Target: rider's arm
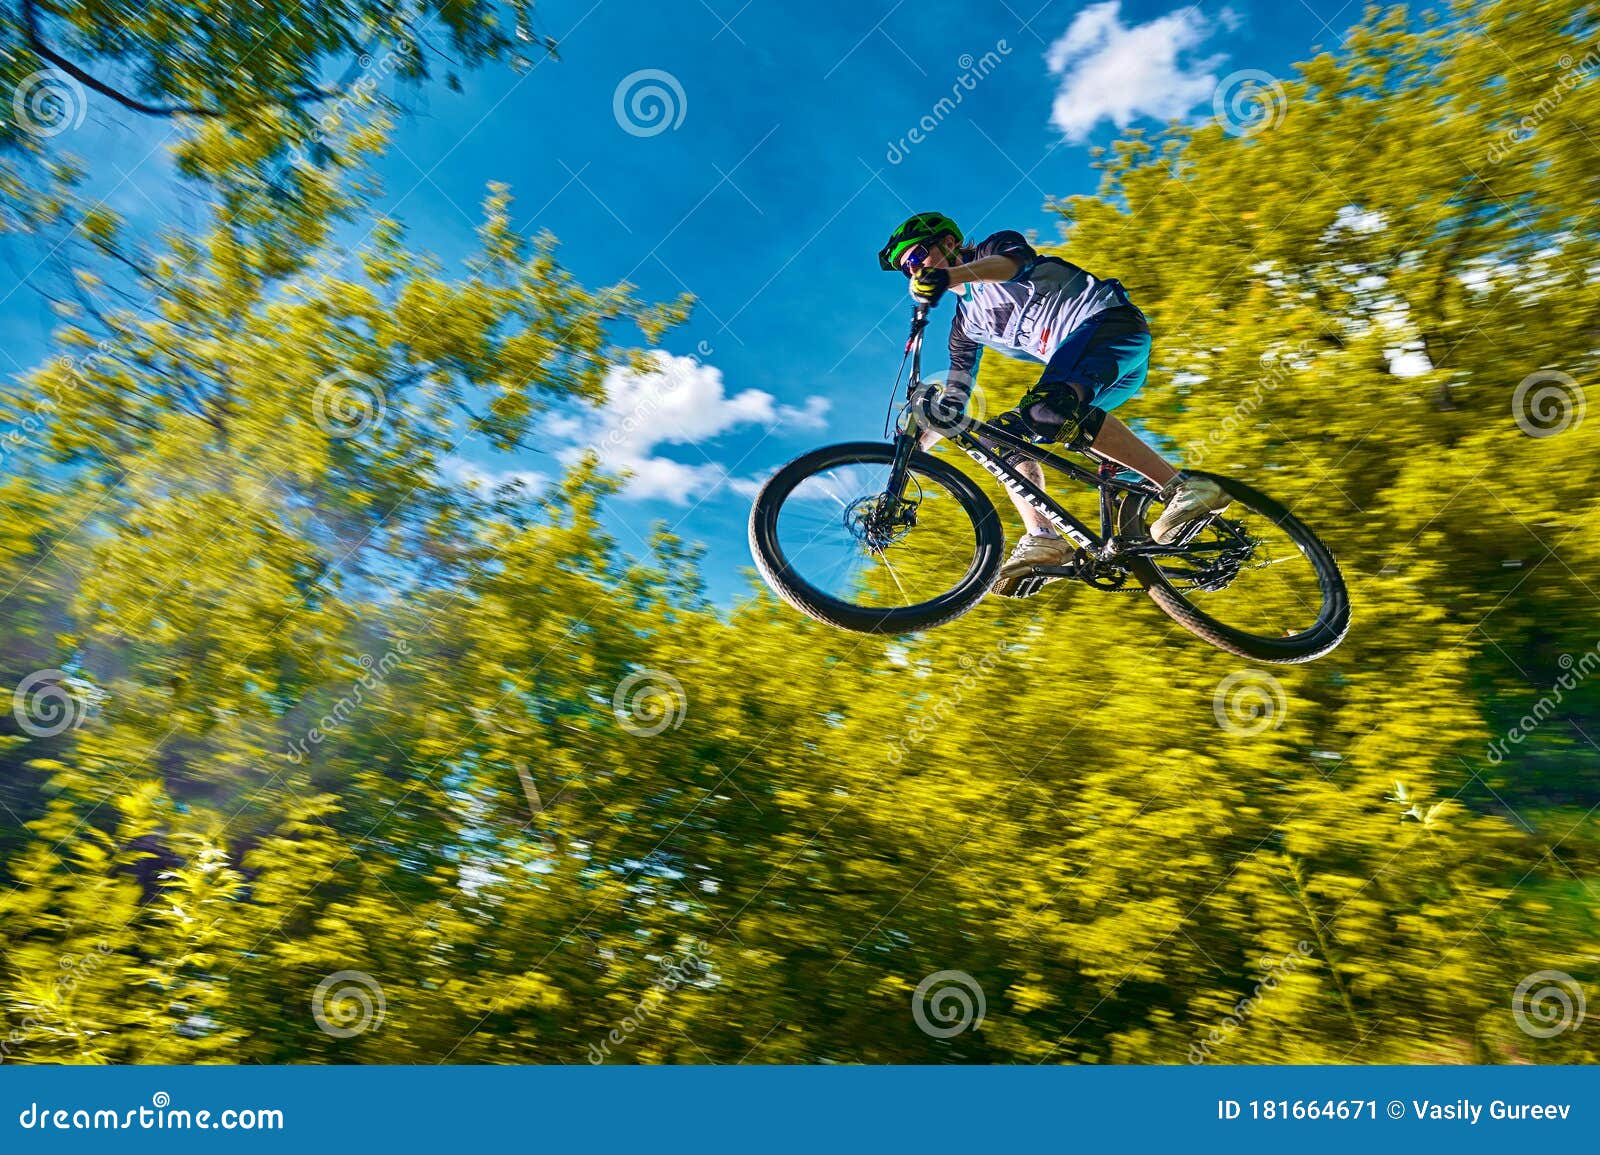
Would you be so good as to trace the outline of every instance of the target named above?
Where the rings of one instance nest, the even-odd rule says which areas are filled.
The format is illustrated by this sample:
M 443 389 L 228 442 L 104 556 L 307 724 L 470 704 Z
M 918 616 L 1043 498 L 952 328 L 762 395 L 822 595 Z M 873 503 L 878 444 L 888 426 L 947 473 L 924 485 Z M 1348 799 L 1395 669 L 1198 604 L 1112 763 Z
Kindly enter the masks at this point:
M 994 254 L 949 269 L 949 281 L 951 285 L 980 281 L 999 282 L 1010 280 L 1021 269 L 1023 262 L 1008 256 Z
M 1022 234 L 1013 230 L 1001 230 L 983 239 L 972 248 L 972 259 L 950 269 L 950 284 L 978 281 L 1007 281 L 1022 274 L 1038 260 L 1038 254 Z M 950 332 L 950 369 L 945 387 L 970 394 L 981 345 L 967 335 L 959 305 Z
M 949 342 L 950 367 L 943 386 L 944 396 L 957 395 L 961 398 L 960 408 L 964 410 L 973 388 L 974 372 L 981 349 L 979 344 L 966 335 L 962 315 L 959 308 L 951 326 Z M 919 448 L 929 453 L 945 433 L 936 428 L 925 428 L 919 437 Z
M 1033 264 L 1038 258 L 1037 252 L 1020 233 L 1013 230 L 1002 230 L 991 235 L 973 247 L 974 259 L 950 269 L 950 285 L 981 281 L 998 282 L 1011 280 Z
M 945 387 L 969 395 L 973 386 L 974 373 L 981 348 L 979 344 L 966 335 L 961 314 L 959 310 L 952 322 L 949 341 L 950 367 L 946 377 Z

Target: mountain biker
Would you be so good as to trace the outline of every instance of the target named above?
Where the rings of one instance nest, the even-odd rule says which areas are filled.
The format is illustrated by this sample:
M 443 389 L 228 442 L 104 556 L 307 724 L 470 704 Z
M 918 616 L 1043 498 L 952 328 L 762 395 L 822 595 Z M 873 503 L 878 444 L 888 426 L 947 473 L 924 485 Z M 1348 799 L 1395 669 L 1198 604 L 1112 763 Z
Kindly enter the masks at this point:
M 1136 471 L 1160 487 L 1165 510 L 1151 528 L 1152 540 L 1167 545 L 1192 521 L 1226 507 L 1229 499 L 1215 482 L 1173 468 L 1109 411 L 1135 395 L 1145 382 L 1151 346 L 1148 324 L 1117 280 L 1101 280 L 1061 258 L 1039 254 L 1019 232 L 1004 230 L 963 248 L 961 229 L 943 213 L 915 213 L 896 229 L 879 255 L 882 269 L 902 271 L 909 279 L 912 298 L 932 308 L 948 290 L 958 297 L 949 339 L 950 365 L 939 404 L 964 410 L 972 389 L 974 371 L 982 346 L 1045 365 L 1044 373 L 1013 409 L 990 422 L 1035 443 L 1063 442 L 1073 449 L 1091 448 L 1099 455 Z M 993 592 L 1012 597 L 1029 597 L 1054 577 L 1029 577 L 1034 566 L 1064 566 L 1074 549 L 1043 515 L 1015 494 L 1011 497 L 1027 529 L 998 575 Z M 1043 469 L 1036 461 L 1018 460 L 1011 467 L 1042 490 Z M 923 434 L 922 447 L 928 450 L 942 434 L 932 428 Z

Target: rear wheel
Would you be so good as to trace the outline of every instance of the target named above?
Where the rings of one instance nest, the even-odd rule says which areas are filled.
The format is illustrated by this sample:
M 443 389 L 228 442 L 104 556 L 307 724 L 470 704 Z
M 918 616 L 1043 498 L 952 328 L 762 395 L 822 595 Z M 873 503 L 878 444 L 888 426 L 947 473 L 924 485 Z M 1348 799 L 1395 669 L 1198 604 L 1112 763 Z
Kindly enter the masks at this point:
M 820 448 L 788 464 L 763 486 L 752 509 L 749 532 L 753 557 L 765 581 L 789 604 L 815 618 L 844 629 L 887 634 L 914 632 L 943 624 L 970 610 L 987 592 L 1000 565 L 1004 541 L 1002 526 L 992 503 L 965 474 L 922 452 L 912 453 L 903 502 L 889 500 L 887 490 L 895 450 L 892 444 L 860 442 Z
M 1191 632 L 1230 653 L 1263 662 L 1299 664 L 1331 652 L 1343 639 L 1351 623 L 1348 592 L 1334 557 L 1324 544 L 1284 506 L 1241 482 L 1215 475 L 1195 473 L 1218 483 L 1233 501 L 1226 510 L 1203 521 L 1176 553 L 1129 557 L 1129 568 L 1161 609 Z M 1129 496 L 1122 505 L 1119 530 L 1124 541 L 1147 541 L 1151 495 L 1141 493 Z

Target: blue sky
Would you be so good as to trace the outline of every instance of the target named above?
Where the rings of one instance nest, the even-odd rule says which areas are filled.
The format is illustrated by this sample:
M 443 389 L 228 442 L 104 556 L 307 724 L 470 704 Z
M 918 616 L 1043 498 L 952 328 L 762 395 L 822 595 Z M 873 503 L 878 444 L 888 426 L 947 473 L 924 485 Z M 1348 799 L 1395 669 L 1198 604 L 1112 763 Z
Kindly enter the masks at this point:
M 549 476 L 584 442 L 602 442 L 613 465 L 636 468 L 640 478 L 612 509 L 618 541 L 635 552 L 657 519 L 708 547 L 707 580 L 720 601 L 743 587 L 749 561 L 743 537 L 752 484 L 792 456 L 826 442 L 878 437 L 900 350 L 906 307 L 902 279 L 877 270 L 875 255 L 889 229 L 910 211 L 937 207 L 977 234 L 1008 227 L 1056 238 L 1046 198 L 1094 190 L 1088 147 L 1115 137 L 1119 125 L 1210 115 L 1217 82 L 1243 68 L 1283 77 L 1318 46 L 1332 47 L 1359 11 L 1330 0 L 1195 5 L 1019 0 L 814 0 L 803 5 L 775 0 L 548 0 L 538 6 L 543 27 L 561 40 L 561 57 L 520 74 L 506 67 L 467 75 L 461 94 L 437 86 L 405 98 L 411 109 L 380 168 L 387 192 L 380 209 L 407 221 L 413 241 L 452 261 L 469 251 L 487 181 L 511 184 L 519 227 L 556 233 L 565 265 L 592 287 L 627 278 L 650 300 L 690 292 L 700 300 L 691 322 L 668 333 L 660 377 L 616 384 L 618 397 L 604 413 L 563 417 L 546 431 L 550 453 L 501 457 L 470 441 L 458 451 L 462 477 L 520 471 Z M 86 157 L 118 211 L 150 222 L 178 210 L 157 124 L 123 124 L 98 105 L 66 146 Z M 0 306 L 0 331 L 15 370 L 46 350 L 49 315 L 35 293 L 12 285 Z M 10 241 L 3 254 L 10 282 L 32 270 L 38 251 Z M 1136 273 L 1098 269 L 1092 253 L 1076 253 L 1078 263 L 1136 285 Z M 921 143 L 911 143 L 910 130 L 932 122 Z

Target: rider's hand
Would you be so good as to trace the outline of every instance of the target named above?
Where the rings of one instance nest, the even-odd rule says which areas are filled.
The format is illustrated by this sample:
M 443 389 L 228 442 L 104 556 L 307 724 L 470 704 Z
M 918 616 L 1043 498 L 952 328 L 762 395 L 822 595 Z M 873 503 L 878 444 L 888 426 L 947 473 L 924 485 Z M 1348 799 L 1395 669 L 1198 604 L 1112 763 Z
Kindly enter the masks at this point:
M 947 268 L 922 266 L 910 278 L 910 295 L 917 302 L 931 307 L 935 306 L 950 286 L 950 274 Z
M 918 448 L 928 453 L 941 440 L 969 424 L 966 412 L 970 401 L 970 387 L 962 388 L 930 382 L 916 414 L 922 427 L 918 435 Z

